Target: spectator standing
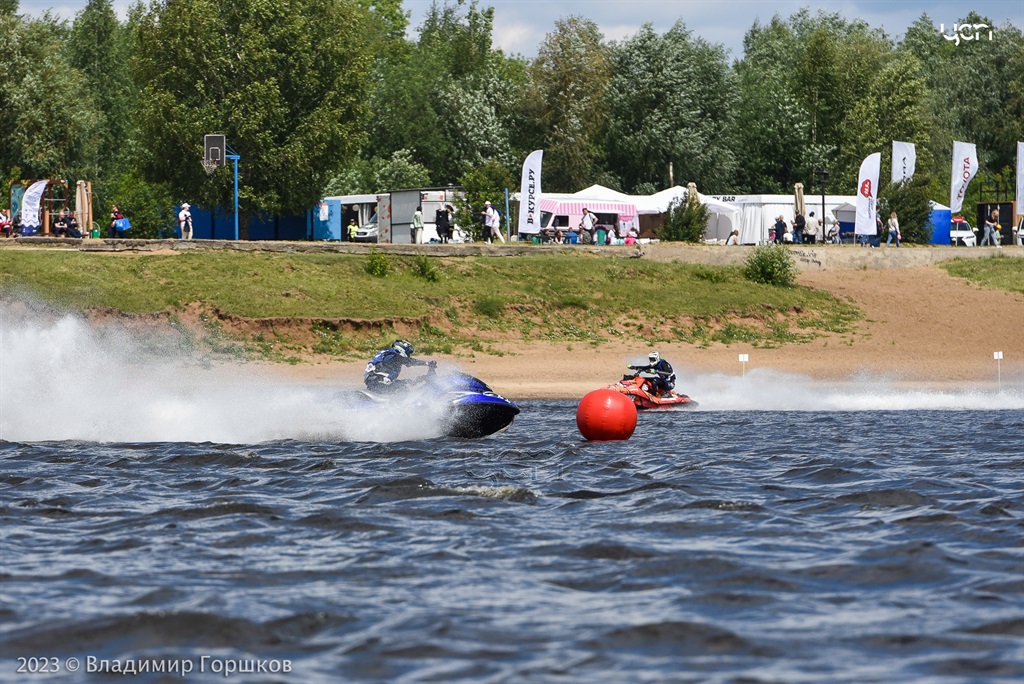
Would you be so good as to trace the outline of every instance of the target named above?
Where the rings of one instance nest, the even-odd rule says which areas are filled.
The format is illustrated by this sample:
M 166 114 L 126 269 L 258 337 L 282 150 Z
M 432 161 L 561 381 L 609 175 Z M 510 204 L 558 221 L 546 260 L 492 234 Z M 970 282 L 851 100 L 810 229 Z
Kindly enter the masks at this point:
M 116 221 L 124 218 L 124 216 L 119 209 L 118 204 L 113 204 L 110 218 L 111 218 L 109 226 L 109 238 L 113 239 L 117 237 Z
M 887 223 L 888 231 L 888 235 L 886 245 L 887 248 L 895 238 L 897 248 L 899 248 L 901 244 L 901 235 L 897 216 L 896 212 L 891 212 L 890 218 L 889 218 Z
M 784 241 L 784 235 L 787 229 L 787 225 L 782 215 L 779 215 L 776 220 L 774 227 L 775 234 L 774 235 L 774 242 L 781 245 Z
M 793 224 L 793 231 L 792 239 L 795 244 L 801 244 L 806 223 L 805 217 L 798 211 L 795 216 Z
M 803 239 L 805 244 L 815 244 L 818 237 L 819 229 L 820 226 L 819 221 L 815 216 L 813 210 L 805 220 Z
M 181 203 L 181 209 L 178 215 L 178 224 L 181 234 L 181 238 L 187 240 L 193 239 L 193 222 L 192 215 L 190 211 L 190 204 L 186 203 Z
M 449 207 L 452 205 L 445 205 L 445 207 L 437 209 L 435 213 L 435 223 L 439 239 L 442 244 L 447 244 L 450 238 L 449 232 L 450 228 L 450 222 Z
M 995 233 L 998 220 L 998 210 L 992 209 L 990 216 L 984 221 L 984 236 L 979 246 L 983 246 L 987 243 L 990 245 L 999 246 L 995 239 Z
M 583 215 L 580 224 L 580 230 L 589 234 L 591 243 L 595 243 L 596 217 L 586 208 L 582 208 Z
M 875 235 L 869 244 L 872 248 L 881 246 L 881 238 L 884 227 L 880 214 L 881 213 L 876 212 L 875 227 Z
M 489 201 L 486 200 L 484 213 L 486 218 L 486 222 L 490 230 L 490 238 L 496 238 L 503 243 L 505 242 L 504 236 L 502 235 L 500 223 L 500 213 L 493 207 Z
M 424 227 L 424 221 L 422 211 L 422 206 L 417 206 L 412 219 L 412 244 L 421 244 Z
M 355 240 L 358 227 L 356 219 L 352 218 L 347 228 L 348 240 L 354 242 Z

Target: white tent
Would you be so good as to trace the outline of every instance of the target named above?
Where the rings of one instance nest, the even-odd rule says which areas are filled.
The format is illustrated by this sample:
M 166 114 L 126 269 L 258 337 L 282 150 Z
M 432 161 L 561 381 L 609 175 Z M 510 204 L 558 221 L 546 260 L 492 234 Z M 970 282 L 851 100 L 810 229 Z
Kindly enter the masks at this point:
M 628 195 L 600 185 L 593 185 L 569 197 L 601 201 L 612 201 L 627 202 L 635 205 L 639 215 L 656 215 L 666 213 L 673 202 L 685 200 L 687 196 L 687 188 L 676 186 L 661 191 L 652 195 Z M 740 214 L 739 208 L 717 198 L 698 193 L 698 198 L 702 204 L 707 206 L 711 214 L 706 233 L 708 239 L 725 240 L 737 222 Z M 545 193 L 545 197 L 559 199 L 563 197 Z
M 856 204 L 848 202 L 836 207 L 833 212 L 837 219 L 842 223 L 855 223 L 856 219 Z
M 737 224 L 724 231 L 726 236 L 734 227 L 739 227 L 741 244 L 763 244 L 768 242 L 769 229 L 773 227 L 780 214 L 787 225 L 791 225 L 795 216 L 795 199 L 793 195 L 741 195 L 739 196 L 715 196 L 715 199 L 722 200 L 740 209 L 740 215 Z M 833 214 L 841 205 L 855 201 L 855 196 L 845 196 L 825 195 L 825 216 Z M 816 217 L 821 218 L 821 196 L 807 195 L 804 199 L 808 214 L 813 211 Z

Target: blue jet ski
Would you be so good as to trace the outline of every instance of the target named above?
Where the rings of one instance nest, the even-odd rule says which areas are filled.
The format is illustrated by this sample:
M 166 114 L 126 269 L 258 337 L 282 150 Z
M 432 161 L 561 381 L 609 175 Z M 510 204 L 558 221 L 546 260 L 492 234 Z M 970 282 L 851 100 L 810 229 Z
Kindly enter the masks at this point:
M 506 429 L 521 411 L 516 405 L 495 392 L 485 383 L 476 377 L 461 372 L 429 378 L 426 387 L 440 390 L 436 400 L 446 402 L 450 407 L 444 420 L 446 437 L 477 438 L 489 435 Z
M 360 399 L 352 408 L 359 410 L 388 409 L 402 412 L 409 411 L 436 416 L 441 429 L 441 436 L 460 438 L 478 438 L 490 435 L 508 428 L 520 411 L 518 406 L 495 392 L 485 383 L 476 377 L 455 370 L 438 375 L 431 367 L 426 374 L 417 380 L 402 381 L 400 386 L 386 393 L 363 391 L 356 392 Z

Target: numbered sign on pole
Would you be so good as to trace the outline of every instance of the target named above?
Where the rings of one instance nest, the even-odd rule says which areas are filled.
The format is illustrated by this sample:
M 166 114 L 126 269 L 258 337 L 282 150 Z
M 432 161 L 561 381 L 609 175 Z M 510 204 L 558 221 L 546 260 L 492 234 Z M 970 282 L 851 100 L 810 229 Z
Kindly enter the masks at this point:
M 1003 352 L 1001 351 L 997 351 L 995 352 L 994 353 L 994 360 L 1002 360 L 1003 358 Z
M 745 363 L 749 361 L 749 355 L 747 354 L 739 354 L 739 360 L 741 363 Z

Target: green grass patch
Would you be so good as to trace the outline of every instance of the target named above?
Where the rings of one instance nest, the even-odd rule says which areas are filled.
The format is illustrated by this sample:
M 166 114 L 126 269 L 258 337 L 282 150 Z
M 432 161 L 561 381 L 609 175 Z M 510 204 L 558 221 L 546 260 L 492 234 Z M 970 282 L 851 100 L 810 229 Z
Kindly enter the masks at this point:
M 940 265 L 952 276 L 966 279 L 983 287 L 1020 293 L 1024 293 L 1024 259 L 1017 257 L 1003 257 L 999 257 L 971 259 L 957 258 Z

